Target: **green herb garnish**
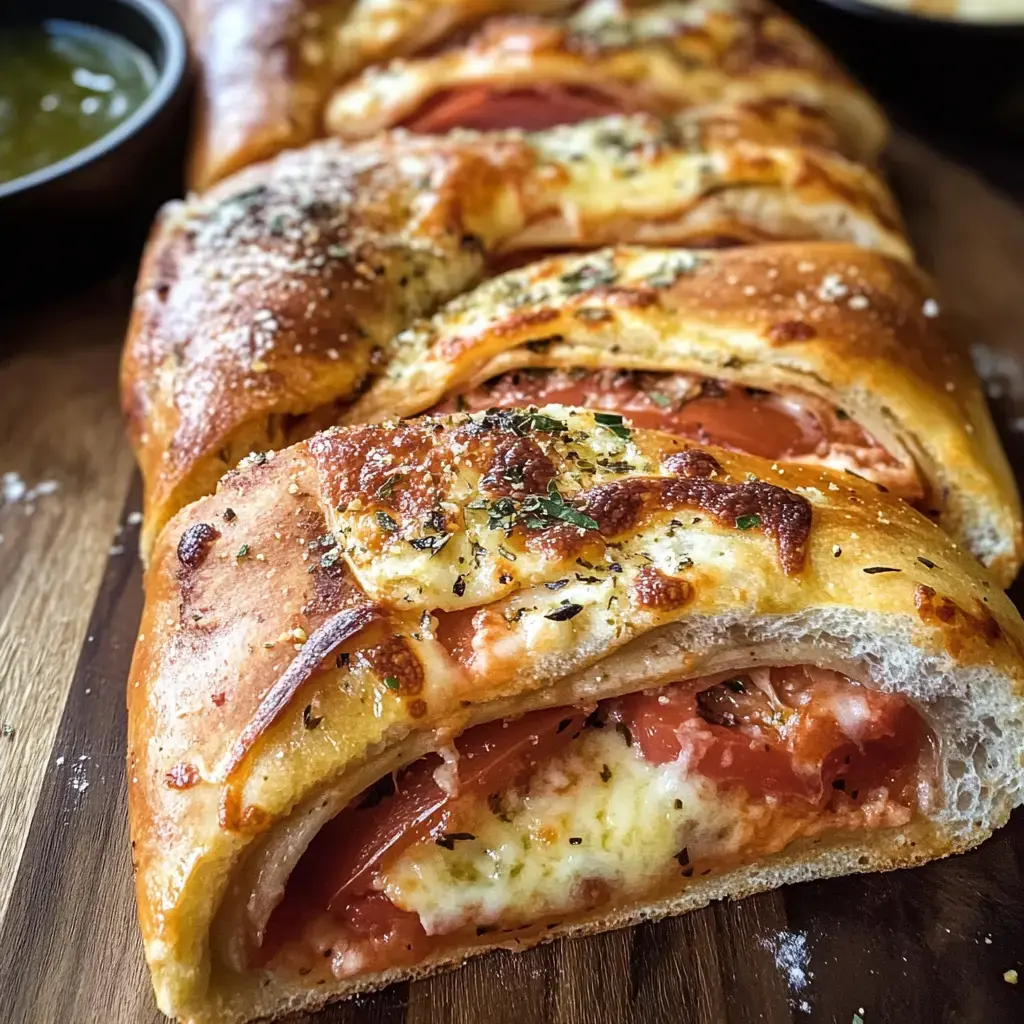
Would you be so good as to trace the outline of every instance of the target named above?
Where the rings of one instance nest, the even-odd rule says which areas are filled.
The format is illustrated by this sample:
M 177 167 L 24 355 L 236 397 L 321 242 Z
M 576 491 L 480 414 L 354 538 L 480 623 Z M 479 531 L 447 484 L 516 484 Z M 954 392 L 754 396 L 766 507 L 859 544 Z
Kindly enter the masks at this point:
M 386 478 L 376 491 L 376 496 L 381 500 L 390 498 L 395 484 L 400 480 L 401 476 L 396 473 Z
M 622 415 L 610 413 L 599 413 L 594 414 L 595 421 L 600 425 L 605 427 L 622 440 L 628 440 L 631 435 L 630 429 L 624 425 Z
M 573 618 L 583 610 L 583 606 L 573 603 L 565 602 L 553 611 L 543 616 L 548 620 L 561 622 L 562 621 L 567 621 Z

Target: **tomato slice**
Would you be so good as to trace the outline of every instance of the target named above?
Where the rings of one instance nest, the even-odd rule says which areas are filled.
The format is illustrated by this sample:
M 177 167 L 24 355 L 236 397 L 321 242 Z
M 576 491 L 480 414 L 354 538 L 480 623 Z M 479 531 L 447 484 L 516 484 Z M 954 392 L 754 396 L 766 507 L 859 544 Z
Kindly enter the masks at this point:
M 433 97 L 403 123 L 405 128 L 420 134 L 442 134 L 456 128 L 490 131 L 516 128 L 528 131 L 537 131 L 560 125 L 572 124 L 588 119 L 625 112 L 622 105 L 599 91 L 584 87 L 545 84 L 535 86 L 505 90 L 484 86 L 470 86 L 444 91 Z
M 503 790 L 519 782 L 537 763 L 554 757 L 583 726 L 587 712 L 573 707 L 535 711 L 521 718 L 494 722 L 468 730 L 456 740 L 458 796 L 450 796 L 434 777 L 443 762 L 436 754 L 419 759 L 397 780 L 395 792 L 372 807 L 350 807 L 326 824 L 311 844 L 301 864 L 303 884 L 316 893 L 317 903 L 333 912 L 346 910 L 353 896 L 369 891 L 373 874 L 384 858 L 394 856 L 411 843 L 444 829 L 460 801 Z
M 435 636 L 451 657 L 464 669 L 470 666 L 473 655 L 473 641 L 475 633 L 474 619 L 478 608 L 467 608 L 450 611 L 435 610 L 434 615 L 437 621 Z
M 870 689 L 835 673 L 789 667 L 770 671 L 773 700 L 747 674 L 713 682 L 704 690 L 675 686 L 656 693 L 634 693 L 613 703 L 611 715 L 626 726 L 646 760 L 660 765 L 682 759 L 691 770 L 716 781 L 741 786 L 754 796 L 794 797 L 817 803 L 834 787 L 852 794 L 885 784 L 902 796 L 916 781 L 921 752 L 927 745 L 927 732 L 919 715 L 900 698 Z
M 436 407 L 432 412 L 532 405 L 561 404 L 619 413 L 630 418 L 637 427 L 663 430 L 704 443 L 774 459 L 826 454 L 833 441 L 866 449 L 876 447 L 875 442 L 853 422 L 836 418 L 834 411 L 808 396 L 777 394 L 732 383 L 707 380 L 688 374 L 662 374 L 607 370 L 566 372 L 554 370 L 510 373 Z

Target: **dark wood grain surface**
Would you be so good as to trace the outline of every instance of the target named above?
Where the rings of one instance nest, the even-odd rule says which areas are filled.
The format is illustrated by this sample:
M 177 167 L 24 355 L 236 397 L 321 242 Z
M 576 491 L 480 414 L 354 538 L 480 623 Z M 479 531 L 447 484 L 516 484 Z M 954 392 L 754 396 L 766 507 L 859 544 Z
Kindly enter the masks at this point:
M 635 1022 L 639 1024 L 780 1024 L 792 1021 L 909 1023 L 1010 1024 L 1024 1020 L 1024 987 L 1005 982 L 1003 972 L 1024 967 L 1024 818 L 1019 812 L 1009 826 L 974 853 L 911 871 L 796 886 L 736 903 L 719 903 L 683 918 L 581 940 L 565 941 L 515 956 L 500 953 L 471 963 L 465 969 L 346 1003 L 316 1017 L 316 1024 L 509 1024 Z M 22 1024 L 153 1024 L 162 1020 L 153 1003 L 135 924 L 125 814 L 123 689 L 141 606 L 140 577 L 135 561 L 117 556 L 108 563 L 83 649 L 51 755 L 0 938 L 0 1021 Z M 955 310 L 965 338 L 978 347 L 996 396 L 995 405 L 1015 464 L 1024 469 L 1020 416 L 1024 411 L 1024 211 L 911 139 L 901 138 L 892 155 L 893 174 L 924 262 L 939 277 L 945 302 Z

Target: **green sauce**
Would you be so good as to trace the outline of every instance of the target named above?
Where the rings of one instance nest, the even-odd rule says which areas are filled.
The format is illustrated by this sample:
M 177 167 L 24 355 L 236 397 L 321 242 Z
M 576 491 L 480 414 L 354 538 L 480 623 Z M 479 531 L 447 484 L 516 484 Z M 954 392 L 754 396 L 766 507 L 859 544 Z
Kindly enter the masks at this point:
M 13 25 L 0 28 L 0 184 L 25 175 L 68 157 L 105 136 L 142 105 L 156 82 L 156 70 L 148 56 L 127 40 L 95 27 L 52 19 L 39 24 Z

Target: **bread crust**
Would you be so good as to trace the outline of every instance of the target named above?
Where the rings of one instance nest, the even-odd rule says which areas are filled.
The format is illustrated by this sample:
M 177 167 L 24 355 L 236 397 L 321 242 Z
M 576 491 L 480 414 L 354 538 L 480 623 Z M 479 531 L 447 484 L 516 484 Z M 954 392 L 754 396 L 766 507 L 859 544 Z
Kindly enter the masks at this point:
M 200 63 L 195 120 L 188 172 L 189 186 L 200 190 L 248 165 L 322 136 L 322 112 L 333 85 L 373 62 L 420 49 L 472 19 L 516 10 L 516 0 L 340 0 L 190 0 L 185 21 Z M 571 0 L 531 0 L 539 13 L 566 7 Z
M 839 69 L 834 60 L 795 22 L 768 5 L 736 0 L 730 3 L 655 4 L 645 8 L 585 4 L 580 11 L 553 18 L 521 16 L 487 21 L 466 39 L 438 52 L 404 57 L 365 70 L 335 90 L 325 112 L 325 131 L 346 139 L 365 138 L 381 130 L 407 124 L 432 101 L 454 90 L 583 89 L 605 98 L 624 113 L 638 110 L 669 117 L 686 108 L 716 104 L 747 106 L 747 117 L 774 121 L 779 129 L 787 118 L 795 141 L 827 144 L 864 163 L 875 164 L 887 138 L 886 119 L 871 99 Z
M 1018 492 L 972 367 L 951 336 L 928 278 L 902 261 L 845 244 L 800 243 L 698 253 L 621 247 L 588 255 L 553 258 L 491 280 L 399 335 L 385 349 L 386 370 L 343 415 L 343 422 L 356 423 L 420 414 L 453 394 L 501 373 L 523 367 L 635 369 L 690 372 L 764 389 L 792 389 L 818 395 L 842 409 L 895 452 L 906 451 L 927 480 L 938 523 L 984 562 L 1005 587 L 1017 573 L 1024 543 Z
M 521 419 L 483 416 L 333 430 L 269 458 L 256 459 L 225 477 L 216 493 L 180 512 L 160 537 L 146 581 L 146 605 L 128 687 L 130 816 L 142 933 L 161 1009 L 197 1024 L 247 1019 L 319 1001 L 272 987 L 262 996 L 212 952 L 213 931 L 248 858 L 280 830 L 299 827 L 305 815 L 341 807 L 372 780 L 422 755 L 469 725 L 548 706 L 589 701 L 704 673 L 765 664 L 817 663 L 911 698 L 940 738 L 943 757 L 941 807 L 898 833 L 855 837 L 834 858 L 809 850 L 667 902 L 565 924 L 567 929 L 612 927 L 799 878 L 908 864 L 968 847 L 1001 823 L 1021 795 L 1020 745 L 1024 740 L 1024 622 L 979 566 L 922 516 L 859 480 L 698 448 L 663 433 L 635 431 L 623 441 L 586 414 L 552 407 L 532 427 Z M 492 496 L 485 481 L 504 447 L 526 439 L 551 463 L 559 493 L 599 521 L 599 532 L 554 524 L 491 529 L 469 505 Z M 585 607 L 570 620 L 533 633 L 529 610 L 509 627 L 515 651 L 494 652 L 467 683 L 452 672 L 422 613 L 461 607 L 529 608 L 567 594 Z M 275 684 L 340 613 L 381 608 L 387 619 L 346 642 L 354 653 L 340 669 L 331 653 L 302 676 L 288 700 L 253 733 Z M 649 608 L 632 601 L 616 613 L 601 587 L 628 587 L 656 542 L 687 545 L 692 563 L 673 571 L 687 583 L 685 603 Z M 450 539 L 436 551 L 410 542 L 438 498 Z M 567 576 L 580 557 L 605 581 L 552 593 L 542 584 Z M 756 529 L 737 528 L 734 499 L 755 496 L 761 510 Z M 472 535 L 482 567 L 460 588 L 451 586 Z M 332 997 L 415 974 L 404 970 L 337 987 Z M 400 451 L 402 479 L 383 486 L 394 470 L 385 457 Z M 608 468 L 582 469 L 610 447 L 616 452 Z M 315 701 L 322 722 L 306 729 L 302 709 Z M 610 544 L 622 573 L 604 573 Z M 236 747 L 243 734 L 252 741 L 239 760 Z
M 212 490 L 219 476 L 250 451 L 281 447 L 337 420 L 338 406 L 354 397 L 373 371 L 381 346 L 412 321 L 484 278 L 490 259 L 536 249 L 591 247 L 621 240 L 660 244 L 689 244 L 723 236 L 734 240 L 833 237 L 909 256 L 892 197 L 875 176 L 833 154 L 740 141 L 696 146 L 671 125 L 640 117 L 602 120 L 527 136 L 517 133 L 439 139 L 395 136 L 347 148 L 335 141 L 321 142 L 245 170 L 200 197 L 166 206 L 153 231 L 141 268 L 122 363 L 122 399 L 128 430 L 144 475 L 145 499 L 142 550 L 146 556 L 160 527 L 179 507 Z

